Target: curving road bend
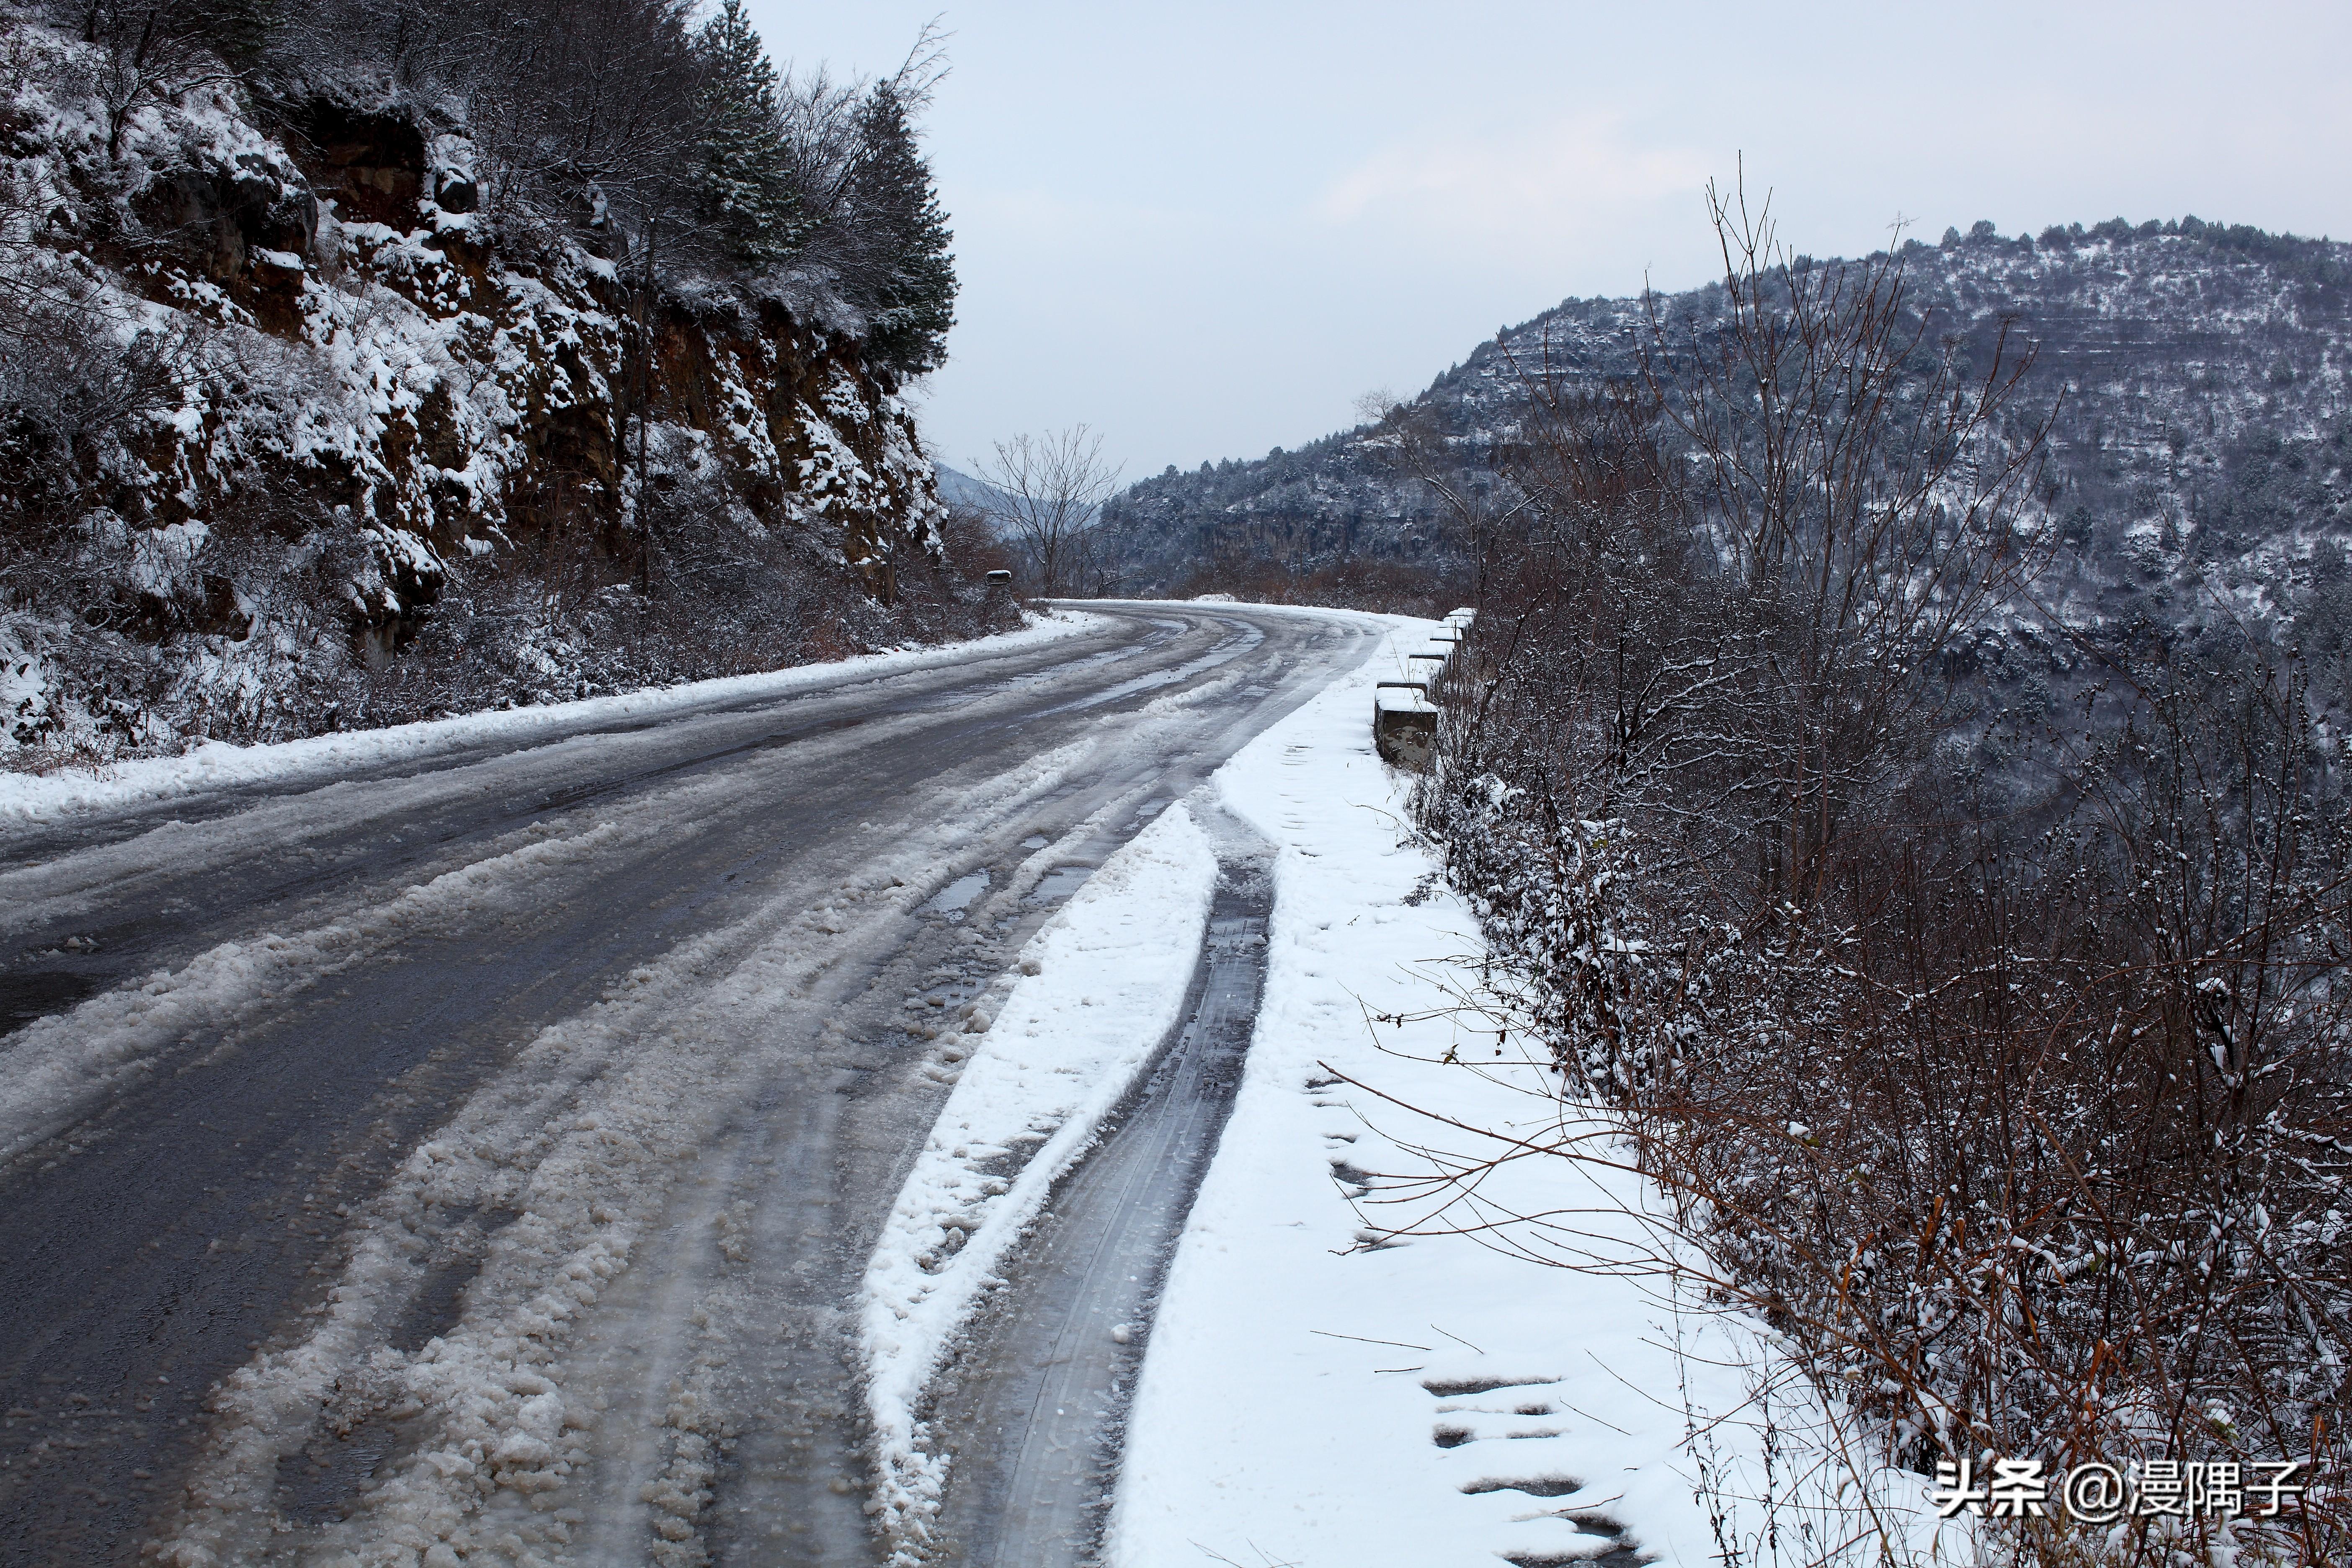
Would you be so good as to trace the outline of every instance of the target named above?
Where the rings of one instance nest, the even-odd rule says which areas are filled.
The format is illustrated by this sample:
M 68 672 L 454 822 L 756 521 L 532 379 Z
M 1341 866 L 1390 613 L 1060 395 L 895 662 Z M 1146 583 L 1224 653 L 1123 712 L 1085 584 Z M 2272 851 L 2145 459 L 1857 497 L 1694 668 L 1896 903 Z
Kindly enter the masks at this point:
M 1373 624 L 1239 606 L 1102 605 L 1102 627 L 1049 646 L 391 769 L 293 790 L 252 786 L 0 837 L 0 1563 L 478 1562 L 852 1563 L 868 1560 L 847 1307 L 877 1225 L 954 1077 L 928 1022 L 982 989 L 1086 871 L 1248 740 L 1377 646 Z

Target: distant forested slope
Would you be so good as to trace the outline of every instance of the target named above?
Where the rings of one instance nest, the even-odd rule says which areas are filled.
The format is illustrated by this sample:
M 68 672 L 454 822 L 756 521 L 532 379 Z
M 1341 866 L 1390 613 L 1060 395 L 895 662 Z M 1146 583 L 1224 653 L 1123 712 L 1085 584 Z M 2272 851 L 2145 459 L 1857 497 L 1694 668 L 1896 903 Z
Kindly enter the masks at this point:
M 2007 239 L 1987 224 L 1902 251 L 1908 296 L 1927 321 L 1927 348 L 1950 333 L 1981 363 L 2002 330 L 2039 347 L 2021 420 L 2057 404 L 2038 510 L 2062 530 L 2065 547 L 2048 586 L 2072 614 L 2109 622 L 2210 614 L 2218 604 L 2264 616 L 2300 615 L 2310 652 L 2340 655 L 2352 621 L 2346 550 L 2352 542 L 2352 408 L 2347 403 L 2347 329 L 2352 329 L 2352 246 L 2189 220 L 2162 224 L 2112 221 Z M 1449 508 L 1360 426 L 1292 451 L 1142 480 L 1107 508 L 1109 542 L 1129 591 L 1162 594 L 1208 586 L 1285 592 L 1285 584 L 1435 580 L 1466 592 L 1466 539 Z M 1450 482 L 1499 511 L 1509 507 L 1486 460 L 1513 426 L 1529 373 L 1593 383 L 1635 374 L 1640 300 L 1573 300 L 1479 346 L 1411 404 L 1445 439 Z M 1659 310 L 1704 329 L 1725 304 L 1719 285 L 1658 299 Z

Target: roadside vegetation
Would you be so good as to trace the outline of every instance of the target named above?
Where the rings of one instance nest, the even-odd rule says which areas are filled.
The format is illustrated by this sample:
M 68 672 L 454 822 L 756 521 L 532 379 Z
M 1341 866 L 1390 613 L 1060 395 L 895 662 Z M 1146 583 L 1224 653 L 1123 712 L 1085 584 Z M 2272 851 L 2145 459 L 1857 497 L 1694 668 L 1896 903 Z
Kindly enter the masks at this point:
M 1846 1447 L 1845 1516 L 1751 1552 L 1759 1561 L 1910 1562 L 1911 1546 L 1867 1508 L 1872 1474 L 2012 1457 L 2120 1466 L 2305 1460 L 2312 1491 L 2274 1518 L 2138 1517 L 2095 1528 L 2053 1517 L 1984 1522 L 1958 1559 L 2040 1563 L 2340 1563 L 2352 1555 L 2352 1516 L 2337 1486 L 2352 1299 L 2344 1205 L 2352 1087 L 2352 839 L 2339 736 L 2316 717 L 2299 622 L 2234 615 L 2218 581 L 2212 613 L 2168 622 L 2084 617 L 2052 601 L 2049 574 L 2063 525 L 2044 479 L 2053 397 L 2036 386 L 2033 349 L 2005 334 L 1963 342 L 1912 301 L 1901 251 L 1850 265 L 1794 256 L 1738 193 L 1712 203 L 1725 265 L 1720 285 L 1633 317 L 1623 376 L 1571 375 L 1541 351 L 1517 359 L 1520 416 L 1477 489 L 1448 495 L 1449 447 L 1412 406 L 1390 409 L 1373 437 L 1445 499 L 1470 552 L 1482 613 L 1444 695 L 1439 750 L 1417 810 L 1485 923 L 1498 962 L 1477 1002 L 1540 1044 L 1565 1100 L 1601 1107 L 1614 1140 L 1513 1132 L 1506 1157 L 1630 1162 L 1667 1195 L 1671 1242 L 1641 1261 L 1596 1255 L 1571 1215 L 1475 1215 L 1485 1162 L 1457 1166 L 1428 1226 L 1466 1226 L 1561 1267 L 1658 1268 L 1685 1296 L 1760 1316 L 1809 1379 Z
M 1064 429 L 1018 434 L 994 444 L 991 456 L 974 463 L 979 500 L 964 510 L 971 525 L 997 538 L 1025 597 L 1114 596 L 1118 591 L 1118 578 L 1101 546 L 1099 524 L 1102 504 L 1117 486 L 1119 470 L 1102 458 L 1102 437 L 1083 423 Z

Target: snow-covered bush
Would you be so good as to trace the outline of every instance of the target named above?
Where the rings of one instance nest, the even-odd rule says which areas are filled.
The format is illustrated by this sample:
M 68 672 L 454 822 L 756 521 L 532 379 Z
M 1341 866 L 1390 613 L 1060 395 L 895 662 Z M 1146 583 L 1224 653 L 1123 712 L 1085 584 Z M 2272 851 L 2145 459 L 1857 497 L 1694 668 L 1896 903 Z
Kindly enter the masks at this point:
M 2337 747 L 2315 726 L 2300 661 L 2260 637 L 2070 644 L 2106 677 L 2024 712 L 1997 710 L 1982 665 L 1950 656 L 2022 590 L 2034 557 L 2010 553 L 2032 505 L 2029 464 L 1993 405 L 1973 429 L 1934 426 L 1964 403 L 1873 398 L 1918 343 L 1885 334 L 1899 276 L 1780 277 L 1760 258 L 1728 279 L 1736 330 L 1718 380 L 1666 322 L 1653 325 L 1647 381 L 1601 396 L 1530 381 L 1526 447 L 1508 472 L 1529 500 L 1528 531 L 1499 551 L 1488 602 L 1449 681 L 1436 763 L 1418 805 L 1509 968 L 1492 999 L 1548 1044 L 1565 1094 L 1597 1100 L 1673 1201 L 1697 1285 L 1769 1321 L 1865 1445 L 1857 1463 L 1917 1468 L 1991 1455 L 2079 1463 L 2318 1461 L 2315 1489 L 2284 1518 L 2077 1529 L 2063 1517 L 1982 1533 L 1983 1550 L 2024 1563 L 2153 1563 L 2242 1549 L 2310 1565 L 2344 1560 L 2352 1523 L 2334 1482 L 2352 1304 L 2343 1203 L 2352 1098 L 2352 830 Z M 1528 1247 L 1576 1263 L 1574 1237 Z

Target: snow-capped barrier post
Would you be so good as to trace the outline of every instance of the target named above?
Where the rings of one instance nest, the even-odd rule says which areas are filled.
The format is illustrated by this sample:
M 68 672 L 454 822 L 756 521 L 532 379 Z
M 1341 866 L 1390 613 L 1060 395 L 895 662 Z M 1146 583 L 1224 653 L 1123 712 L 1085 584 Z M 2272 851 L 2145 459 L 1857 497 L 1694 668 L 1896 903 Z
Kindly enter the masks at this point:
M 1376 682 L 1373 728 L 1376 751 L 1384 761 L 1418 772 L 1425 770 L 1435 747 L 1437 709 L 1433 700 L 1476 612 L 1462 607 L 1447 615 L 1421 649 L 1404 657 L 1405 679 Z
M 1376 751 L 1382 760 L 1414 772 L 1425 771 L 1435 746 L 1437 709 L 1428 697 L 1426 684 L 1421 680 L 1382 681 L 1376 685 L 1373 726 Z

